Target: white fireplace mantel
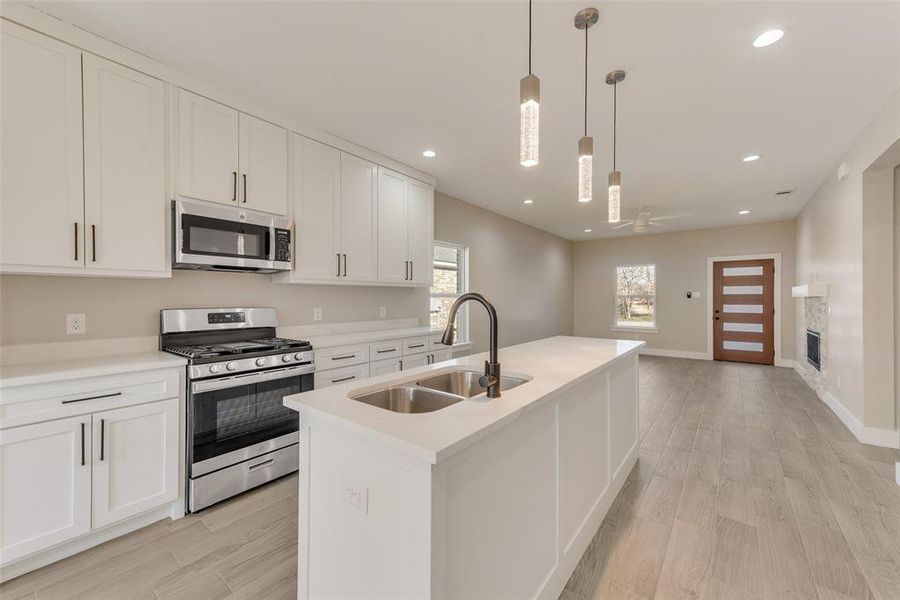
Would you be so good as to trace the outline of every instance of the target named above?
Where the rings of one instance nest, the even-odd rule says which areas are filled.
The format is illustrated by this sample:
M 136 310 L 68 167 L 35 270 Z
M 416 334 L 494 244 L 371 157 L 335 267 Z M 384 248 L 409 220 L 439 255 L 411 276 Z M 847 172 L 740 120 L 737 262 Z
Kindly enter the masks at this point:
M 796 298 L 817 297 L 825 297 L 827 294 L 827 283 L 809 283 L 793 286 L 792 289 L 792 296 Z

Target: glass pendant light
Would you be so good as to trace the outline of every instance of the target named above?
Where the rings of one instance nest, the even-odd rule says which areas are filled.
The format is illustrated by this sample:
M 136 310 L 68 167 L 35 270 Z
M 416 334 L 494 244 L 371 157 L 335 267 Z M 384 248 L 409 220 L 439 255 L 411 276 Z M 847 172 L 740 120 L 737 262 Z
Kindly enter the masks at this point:
M 532 72 L 532 0 L 529 0 L 528 66 L 529 74 L 520 80 L 520 164 L 526 167 L 536 166 L 539 162 L 539 119 L 540 97 L 540 80 Z
M 615 70 L 606 75 L 606 83 L 613 86 L 614 92 L 614 111 L 613 134 L 613 170 L 609 173 L 608 182 L 608 223 L 618 223 L 620 220 L 621 204 L 621 173 L 616 168 L 617 115 L 617 84 L 625 79 L 626 73 L 622 70 Z
M 578 141 L 578 201 L 584 203 L 592 201 L 592 185 L 593 175 L 592 171 L 593 157 L 593 138 L 587 135 L 588 85 L 588 29 L 598 21 L 599 13 L 596 8 L 587 8 L 578 12 L 575 17 L 575 27 L 579 30 L 583 29 L 585 33 L 584 91 L 584 136 Z

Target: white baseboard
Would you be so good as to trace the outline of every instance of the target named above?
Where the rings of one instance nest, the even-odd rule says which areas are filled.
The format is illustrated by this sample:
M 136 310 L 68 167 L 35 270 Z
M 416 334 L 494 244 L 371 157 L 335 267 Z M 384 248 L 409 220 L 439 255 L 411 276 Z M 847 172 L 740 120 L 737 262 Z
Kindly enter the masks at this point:
M 779 367 L 783 367 L 790 368 L 796 370 L 797 366 L 795 360 L 791 359 L 777 359 L 775 362 L 775 366 Z
M 706 352 L 694 352 L 686 351 L 651 348 L 645 346 L 640 353 L 642 354 L 655 356 L 701 360 L 710 360 L 710 358 Z
M 826 391 L 818 394 L 819 397 L 849 429 L 860 442 L 870 445 L 892 448 L 900 448 L 900 432 L 896 431 L 865 426 L 844 406 L 838 398 L 829 392 Z

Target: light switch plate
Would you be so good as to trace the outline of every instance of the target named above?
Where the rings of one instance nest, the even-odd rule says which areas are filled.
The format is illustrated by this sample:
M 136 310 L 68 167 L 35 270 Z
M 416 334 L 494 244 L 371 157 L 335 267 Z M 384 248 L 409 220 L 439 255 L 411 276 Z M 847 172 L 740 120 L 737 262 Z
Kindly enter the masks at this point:
M 386 306 L 380 306 L 379 309 L 379 317 L 382 318 L 386 318 L 387 314 L 387 310 Z
M 343 494 L 346 502 L 364 514 L 368 514 L 368 487 L 356 483 L 349 479 L 345 478 L 344 481 Z
M 78 335 L 86 333 L 86 315 L 82 313 L 74 313 L 70 314 L 66 314 L 66 333 L 69 335 Z
M 313 314 L 314 321 L 321 321 L 322 319 L 322 308 L 320 307 L 315 307 L 314 310 L 314 316 Z

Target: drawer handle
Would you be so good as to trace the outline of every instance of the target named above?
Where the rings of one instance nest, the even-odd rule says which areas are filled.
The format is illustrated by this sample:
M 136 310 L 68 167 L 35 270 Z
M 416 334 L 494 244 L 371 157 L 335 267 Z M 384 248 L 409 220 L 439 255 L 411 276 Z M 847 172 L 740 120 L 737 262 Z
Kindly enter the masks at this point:
M 388 353 L 393 352 L 397 350 L 396 348 L 392 348 L 388 349 L 384 349 L 376 350 L 376 353 L 380 354 L 384 353 Z
M 352 355 L 348 355 L 332 357 L 332 360 L 342 360 L 355 358 L 358 356 L 355 354 L 350 354 Z
M 332 379 L 330 383 L 337 383 L 351 380 L 356 379 L 356 375 L 352 375 L 350 376 L 336 379 Z
M 412 349 L 415 348 L 419 348 L 424 347 L 424 344 L 417 344 L 413 345 L 409 345 L 408 348 Z
M 274 459 L 269 459 L 267 460 L 248 467 L 248 471 L 252 471 L 256 470 L 270 466 L 275 463 Z
M 77 399 L 68 400 L 62 401 L 62 404 L 74 403 L 92 400 L 99 399 L 121 396 L 123 392 L 116 392 L 112 393 L 94 396 Z

